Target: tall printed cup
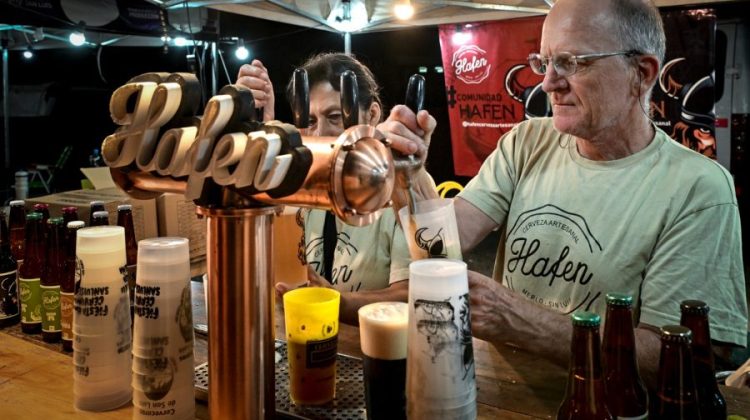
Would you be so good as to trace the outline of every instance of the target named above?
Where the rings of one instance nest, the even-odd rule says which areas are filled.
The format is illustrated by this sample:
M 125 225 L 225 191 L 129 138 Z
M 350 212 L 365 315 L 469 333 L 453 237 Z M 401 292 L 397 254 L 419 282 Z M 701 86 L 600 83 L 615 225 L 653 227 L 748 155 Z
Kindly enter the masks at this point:
M 465 262 L 445 259 L 427 259 L 411 262 L 410 267 L 409 294 L 408 302 L 409 308 L 407 351 L 407 418 L 420 419 L 475 419 L 477 415 L 476 406 L 476 383 L 470 322 L 467 268 Z
M 77 410 L 102 411 L 116 408 L 131 400 L 131 326 L 128 290 L 122 270 L 126 263 L 124 229 L 116 226 L 99 226 L 77 230 L 76 241 L 77 267 L 76 272 L 76 290 L 73 315 L 74 403 Z
M 462 256 L 453 201 L 452 199 L 433 199 L 431 200 L 419 201 L 415 203 L 415 214 L 410 214 L 407 206 L 399 210 L 399 217 L 407 242 L 412 260 L 418 260 L 428 258 L 445 258 L 461 260 Z
M 283 295 L 289 366 L 290 397 L 295 404 L 304 405 L 321 405 L 333 400 L 335 395 L 337 343 L 338 335 L 340 294 L 335 289 L 315 287 L 306 287 L 293 290 Z
M 166 237 L 141 240 L 138 244 L 138 259 L 134 297 L 133 381 L 133 419 L 193 419 L 195 415 L 194 384 L 194 361 L 193 346 L 194 342 L 190 285 L 189 243 L 185 238 Z

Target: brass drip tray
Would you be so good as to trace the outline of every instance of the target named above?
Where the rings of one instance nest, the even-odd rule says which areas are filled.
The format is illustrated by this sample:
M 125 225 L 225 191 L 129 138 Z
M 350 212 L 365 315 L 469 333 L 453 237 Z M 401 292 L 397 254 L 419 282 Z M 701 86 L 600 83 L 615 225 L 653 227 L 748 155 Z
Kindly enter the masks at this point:
M 364 392 L 363 371 L 362 359 L 338 354 L 336 364 L 337 375 L 336 382 L 336 398 L 331 402 L 322 406 L 298 406 L 291 402 L 289 395 L 289 368 L 286 342 L 276 340 L 276 344 L 275 395 L 277 419 L 307 419 L 345 419 L 349 420 L 360 419 L 366 419 L 366 408 Z M 195 367 L 195 374 L 194 378 L 196 399 L 203 401 L 208 401 L 208 367 L 207 362 Z

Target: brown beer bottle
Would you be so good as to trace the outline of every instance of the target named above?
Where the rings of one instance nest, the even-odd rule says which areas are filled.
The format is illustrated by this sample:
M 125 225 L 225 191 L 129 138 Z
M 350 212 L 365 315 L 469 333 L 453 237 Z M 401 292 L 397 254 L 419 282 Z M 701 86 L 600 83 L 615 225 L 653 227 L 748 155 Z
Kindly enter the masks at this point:
M 697 420 L 701 419 L 694 376 L 691 346 L 691 331 L 686 327 L 674 325 L 669 325 L 661 328 L 661 349 L 659 365 L 656 399 L 650 412 L 653 419 L 660 420 Z
M 569 369 L 569 377 L 565 396 L 558 411 L 557 420 L 584 420 L 613 419 L 606 405 L 606 397 L 600 359 L 600 337 L 599 332 L 600 316 L 589 312 L 577 312 L 572 315 L 573 331 L 571 345 L 571 353 Z
M 136 269 L 138 245 L 136 240 L 133 221 L 132 206 L 128 204 L 124 204 L 117 207 L 117 225 L 124 228 L 126 251 L 127 277 L 127 281 L 129 288 L 131 315 L 131 321 L 134 321 L 134 294 L 136 282 Z
M 644 419 L 648 418 L 648 395 L 647 390 L 639 374 L 636 352 L 634 330 L 633 326 L 632 297 L 624 294 L 610 293 L 606 295 L 607 308 L 602 347 L 602 358 L 607 404 L 611 414 L 617 418 Z
M 18 304 L 17 277 L 17 265 L 11 251 L 10 235 L 5 220 L 5 214 L 4 210 L 0 209 L 0 328 L 14 325 L 20 321 L 20 314 Z
M 64 268 L 60 283 L 61 295 L 61 316 L 62 336 L 63 350 L 68 351 L 73 351 L 72 343 L 73 339 L 72 327 L 74 306 L 76 266 L 76 231 L 85 226 L 83 221 L 78 220 L 69 222 L 66 229 L 66 245 L 64 251 Z
M 718 387 L 715 377 L 714 357 L 711 344 L 709 321 L 708 314 L 710 309 L 705 302 L 697 300 L 686 300 L 681 303 L 681 325 L 690 329 L 692 334 L 692 348 L 695 380 L 702 419 L 725 419 L 727 415 L 727 409 L 725 400 Z
M 93 213 L 91 220 L 90 226 L 104 226 L 109 225 L 109 212 L 102 210 L 104 211 L 97 211 Z
M 42 269 L 45 263 L 45 257 L 43 252 L 44 230 L 42 224 L 42 213 L 33 212 L 26 215 L 25 232 L 25 249 L 23 261 L 20 265 L 18 271 L 18 279 L 19 299 L 21 303 L 21 327 L 23 332 L 29 334 L 40 333 L 42 320 L 41 307 L 41 296 L 40 281 Z
M 63 260 L 62 255 L 63 237 L 64 233 L 61 217 L 49 218 L 47 223 L 48 239 L 46 246 L 46 263 L 44 268 L 41 273 L 42 313 L 42 337 L 44 341 L 52 343 L 59 342 L 62 336 L 61 321 L 60 282 L 60 276 L 62 273 Z
M 79 220 L 78 208 L 74 206 L 70 206 L 62 208 L 63 227 L 66 228 L 69 222 Z
M 91 201 L 90 203 L 89 216 L 89 221 L 88 226 L 93 226 L 94 213 L 98 211 L 104 211 L 106 210 L 103 201 Z
M 23 259 L 24 251 L 25 219 L 26 213 L 25 206 L 25 202 L 22 200 L 15 200 L 10 202 L 10 213 L 9 217 L 10 237 L 11 251 L 18 264 Z

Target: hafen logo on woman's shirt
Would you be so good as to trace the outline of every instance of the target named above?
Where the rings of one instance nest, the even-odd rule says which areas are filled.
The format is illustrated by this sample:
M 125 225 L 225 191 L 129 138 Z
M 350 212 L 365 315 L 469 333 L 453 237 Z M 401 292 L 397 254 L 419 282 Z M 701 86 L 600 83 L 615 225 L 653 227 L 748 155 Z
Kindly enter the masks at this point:
M 463 45 L 453 54 L 452 63 L 456 77 L 468 84 L 478 84 L 485 80 L 489 75 L 491 65 L 486 57 L 486 52 L 482 49 L 475 45 Z

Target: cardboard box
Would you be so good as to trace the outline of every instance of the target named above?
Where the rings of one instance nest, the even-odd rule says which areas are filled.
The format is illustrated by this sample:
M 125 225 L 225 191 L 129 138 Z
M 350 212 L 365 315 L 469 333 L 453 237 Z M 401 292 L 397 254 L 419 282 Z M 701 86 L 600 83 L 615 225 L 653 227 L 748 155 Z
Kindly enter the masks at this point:
M 156 199 L 157 203 L 159 227 L 159 236 L 172 236 L 189 238 L 190 257 L 191 263 L 206 258 L 206 238 L 207 222 L 205 218 L 199 218 L 196 212 L 196 207 L 193 201 L 185 199 L 184 195 L 176 194 L 165 194 Z
M 27 209 L 31 209 L 35 203 L 48 203 L 51 217 L 62 216 L 62 207 L 74 206 L 78 208 L 79 217 L 88 224 L 89 218 L 90 202 L 96 200 L 104 201 L 105 208 L 109 213 L 109 224 L 116 225 L 117 219 L 117 206 L 121 204 L 131 204 L 132 206 L 135 235 L 137 240 L 158 236 L 156 205 L 155 200 L 140 200 L 132 199 L 116 187 L 96 190 L 79 190 L 63 192 L 44 196 L 26 199 Z

